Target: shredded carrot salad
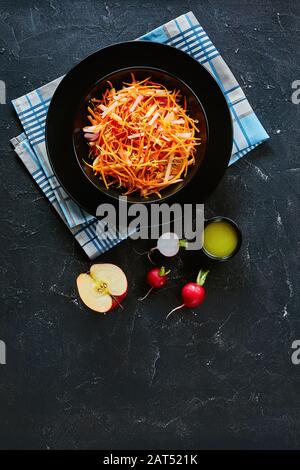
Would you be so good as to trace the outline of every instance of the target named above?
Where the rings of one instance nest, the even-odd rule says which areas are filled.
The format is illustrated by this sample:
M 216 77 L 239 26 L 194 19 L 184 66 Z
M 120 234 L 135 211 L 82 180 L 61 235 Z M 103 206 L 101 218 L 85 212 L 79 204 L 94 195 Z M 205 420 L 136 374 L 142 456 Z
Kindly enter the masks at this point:
M 131 83 L 123 83 L 123 88 L 117 91 L 109 81 L 109 87 L 100 99 L 92 99 L 88 108 L 90 125 L 83 128 L 84 134 L 90 148 L 91 163 L 87 163 L 99 177 L 107 189 L 112 186 L 122 189 L 122 195 L 128 195 L 137 191 L 143 198 L 155 194 L 160 198 L 162 189 L 184 180 L 190 167 L 195 163 L 196 146 L 200 144 L 200 139 L 195 137 L 197 130 L 197 121 L 188 116 L 185 99 L 182 107 L 179 103 L 180 96 L 179 91 L 170 91 L 162 85 L 152 82 L 150 78 L 137 82 L 133 74 Z

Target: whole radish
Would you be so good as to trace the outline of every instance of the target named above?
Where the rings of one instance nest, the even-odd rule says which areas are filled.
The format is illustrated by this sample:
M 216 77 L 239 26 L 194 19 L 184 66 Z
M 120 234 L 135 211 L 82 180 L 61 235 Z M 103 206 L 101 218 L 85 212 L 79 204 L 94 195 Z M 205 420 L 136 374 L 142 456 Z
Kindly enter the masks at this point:
M 184 285 L 181 291 L 182 303 L 180 306 L 176 307 L 170 311 L 166 318 L 166 319 L 174 312 L 184 307 L 193 308 L 197 307 L 202 304 L 204 300 L 206 295 L 204 285 L 207 276 L 209 272 L 208 270 L 204 271 L 200 270 L 197 277 L 196 282 L 190 282 Z
M 147 274 L 147 283 L 149 284 L 150 288 L 149 290 L 144 297 L 138 299 L 141 301 L 147 298 L 150 293 L 153 289 L 158 289 L 162 287 L 167 283 L 168 279 L 168 275 L 170 272 L 170 270 L 166 271 L 164 266 L 160 267 L 162 268 L 156 267 L 157 268 L 152 268 Z
M 149 251 L 145 253 L 138 253 L 141 254 L 147 254 L 148 258 L 152 264 L 154 264 L 151 258 L 151 254 L 156 250 L 160 252 L 163 256 L 168 257 L 173 257 L 179 252 L 180 248 L 187 248 L 187 241 L 179 238 L 176 233 L 169 232 L 165 232 L 158 238 L 156 246 Z

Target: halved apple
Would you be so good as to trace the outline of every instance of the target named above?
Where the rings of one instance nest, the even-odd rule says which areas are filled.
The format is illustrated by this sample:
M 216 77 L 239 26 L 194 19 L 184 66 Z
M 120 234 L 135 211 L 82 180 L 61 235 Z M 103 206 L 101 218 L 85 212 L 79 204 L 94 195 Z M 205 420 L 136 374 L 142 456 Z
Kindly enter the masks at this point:
M 113 264 L 104 263 L 92 265 L 89 273 L 82 273 L 77 278 L 77 286 L 80 297 L 87 307 L 99 313 L 105 313 L 112 310 L 117 306 L 120 305 L 122 300 L 127 296 L 128 284 L 126 276 L 122 269 Z

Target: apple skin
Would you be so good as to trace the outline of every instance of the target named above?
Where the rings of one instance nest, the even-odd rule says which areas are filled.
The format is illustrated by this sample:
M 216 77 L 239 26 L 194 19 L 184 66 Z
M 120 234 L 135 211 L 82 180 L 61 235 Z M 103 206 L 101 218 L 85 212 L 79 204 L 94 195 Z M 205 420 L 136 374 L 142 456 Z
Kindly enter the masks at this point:
M 110 309 L 109 309 L 107 313 L 111 312 L 113 310 L 120 305 L 121 305 L 122 302 L 126 297 L 128 293 L 128 286 L 126 290 L 122 295 L 118 296 L 114 296 L 114 298 L 112 298 L 112 305 Z

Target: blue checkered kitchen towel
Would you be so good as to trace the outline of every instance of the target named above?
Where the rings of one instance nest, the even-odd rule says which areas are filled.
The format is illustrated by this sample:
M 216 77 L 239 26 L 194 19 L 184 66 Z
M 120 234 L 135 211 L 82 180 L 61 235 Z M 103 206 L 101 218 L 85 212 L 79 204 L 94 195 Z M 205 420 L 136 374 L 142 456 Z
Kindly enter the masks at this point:
M 11 140 L 16 152 L 46 196 L 53 205 L 88 256 L 93 259 L 106 251 L 121 241 L 112 237 L 107 239 L 99 239 L 96 234 L 97 219 L 86 213 L 73 201 L 66 194 L 53 174 L 47 156 L 45 144 L 45 124 L 48 107 L 52 96 L 62 77 L 61 77 L 42 87 L 14 100 L 13 104 L 24 129 L 24 133 Z M 252 109 L 241 88 L 228 67 L 192 12 L 190 12 L 173 20 L 143 36 L 139 39 L 164 43 L 178 48 L 190 54 L 208 69 L 214 76 L 218 82 L 228 102 L 232 114 L 234 126 L 234 142 L 230 165 L 236 161 L 269 137 Z

